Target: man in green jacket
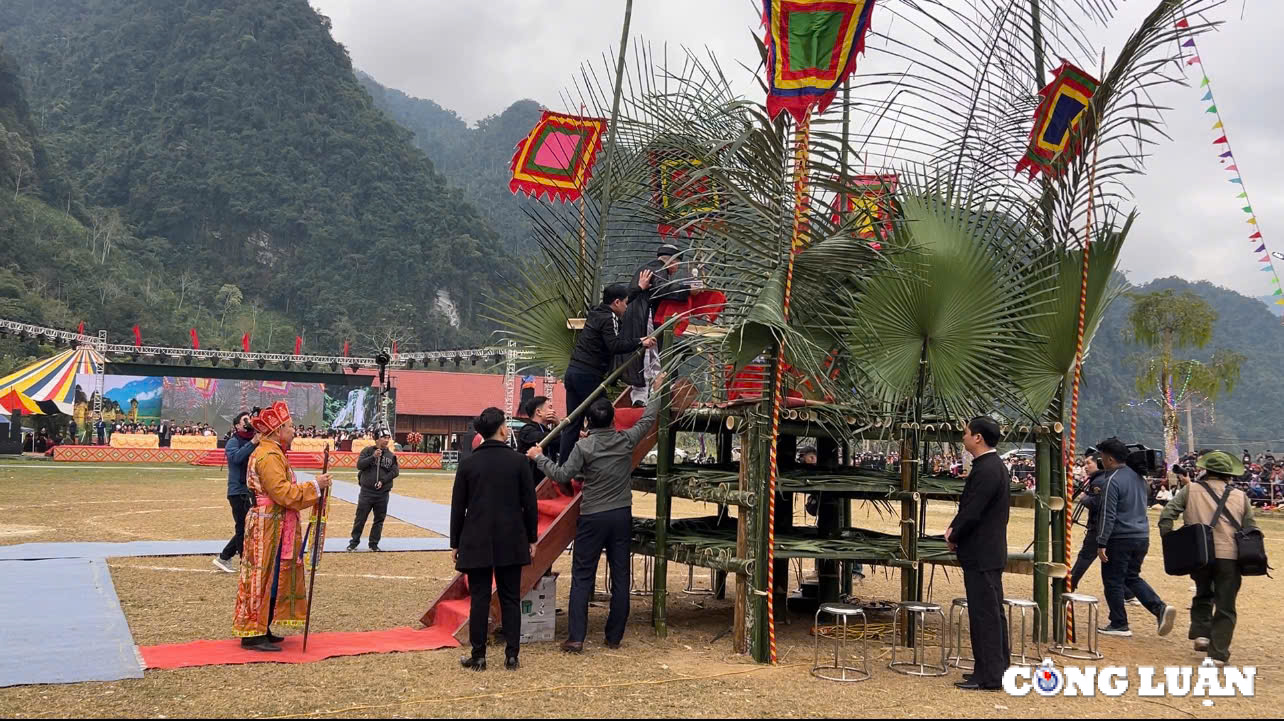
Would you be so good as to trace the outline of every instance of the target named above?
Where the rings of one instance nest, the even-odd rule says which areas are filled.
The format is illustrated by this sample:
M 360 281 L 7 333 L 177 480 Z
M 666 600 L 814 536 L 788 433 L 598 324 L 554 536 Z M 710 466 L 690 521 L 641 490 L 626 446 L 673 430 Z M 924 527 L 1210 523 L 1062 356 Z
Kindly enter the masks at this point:
M 1236 622 L 1236 601 L 1242 578 L 1238 565 L 1238 550 L 1234 535 L 1234 525 L 1226 520 L 1232 518 L 1243 528 L 1256 528 L 1251 503 L 1243 491 L 1233 487 L 1233 481 L 1244 473 L 1244 467 L 1241 461 L 1225 451 L 1213 451 L 1199 458 L 1196 467 L 1206 472 L 1202 477 L 1180 489 L 1161 513 L 1158 525 L 1162 537 L 1172 531 L 1173 521 L 1181 515 L 1185 524 L 1205 524 L 1213 527 L 1215 561 L 1191 574 L 1197 588 L 1192 603 L 1189 635 L 1196 651 L 1207 651 L 1207 657 L 1220 667 L 1229 660 L 1229 649 Z M 1221 498 L 1228 491 L 1224 512 L 1217 520 L 1213 517 Z

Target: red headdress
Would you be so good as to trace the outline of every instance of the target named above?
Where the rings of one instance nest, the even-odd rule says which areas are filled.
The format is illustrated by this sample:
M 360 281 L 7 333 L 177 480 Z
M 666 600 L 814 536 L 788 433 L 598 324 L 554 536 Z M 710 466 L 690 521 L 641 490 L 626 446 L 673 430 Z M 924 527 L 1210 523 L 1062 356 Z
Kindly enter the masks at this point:
M 250 420 L 254 429 L 265 436 L 273 433 L 292 420 L 289 409 L 286 403 L 282 401 L 277 401 L 270 406 L 262 409 L 252 416 Z

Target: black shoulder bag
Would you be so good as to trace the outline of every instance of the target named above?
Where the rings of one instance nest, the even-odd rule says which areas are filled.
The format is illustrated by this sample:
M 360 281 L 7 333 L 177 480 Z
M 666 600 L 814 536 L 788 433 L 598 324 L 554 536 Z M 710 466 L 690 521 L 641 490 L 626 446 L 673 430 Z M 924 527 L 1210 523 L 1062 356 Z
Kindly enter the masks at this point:
M 1235 529 L 1234 538 L 1237 548 L 1237 563 L 1242 576 L 1257 576 L 1268 575 L 1269 567 L 1264 544 L 1264 536 L 1258 528 L 1244 529 L 1241 523 L 1235 520 L 1230 512 L 1225 510 L 1225 504 L 1232 490 L 1229 482 L 1213 518 L 1213 525 L 1217 524 L 1219 514 L 1224 515 L 1228 521 Z M 1207 486 L 1201 481 L 1201 485 Z
M 1185 524 L 1161 537 L 1165 571 L 1167 575 L 1179 576 L 1189 575 L 1208 566 L 1215 558 L 1213 531 L 1212 525 L 1204 524 Z M 1223 507 L 1220 503 L 1213 517 L 1214 525 Z M 1212 498 L 1213 494 L 1206 484 L 1199 482 Z M 1225 495 L 1221 501 L 1224 505 Z

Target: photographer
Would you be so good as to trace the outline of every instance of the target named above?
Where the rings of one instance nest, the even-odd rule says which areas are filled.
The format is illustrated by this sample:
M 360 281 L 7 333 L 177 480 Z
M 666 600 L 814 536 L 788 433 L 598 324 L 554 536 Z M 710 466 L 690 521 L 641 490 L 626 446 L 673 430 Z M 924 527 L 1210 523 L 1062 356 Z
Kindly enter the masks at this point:
M 235 573 L 236 569 L 231 560 L 242 553 L 246 515 L 255 502 L 246 480 L 248 461 L 262 438 L 252 427 L 249 412 L 241 411 L 234 418 L 231 436 L 226 445 L 225 450 L 228 472 L 228 484 L 227 497 L 232 509 L 235 527 L 234 535 L 213 563 L 218 568 L 229 573 Z
M 1176 609 L 1164 603 L 1146 581 L 1139 575 L 1149 547 L 1149 524 L 1147 514 L 1148 485 L 1133 468 L 1127 465 L 1130 454 L 1127 446 L 1115 437 L 1098 444 L 1105 472 L 1102 483 L 1100 528 L 1097 533 L 1098 554 L 1102 562 L 1102 576 L 1109 613 L 1109 625 L 1098 630 L 1103 635 L 1131 637 L 1124 598 L 1126 590 L 1132 592 L 1157 619 L 1159 636 L 1164 636 L 1171 632 L 1176 616 Z
M 360 489 L 351 538 L 346 550 L 353 551 L 358 547 L 369 513 L 374 510 L 374 518 L 369 539 L 369 550 L 378 552 L 382 529 L 386 516 L 393 481 L 399 474 L 398 460 L 388 445 L 393 434 L 384 427 L 377 432 L 376 445 L 367 447 L 362 450 L 357 461 L 358 479 Z

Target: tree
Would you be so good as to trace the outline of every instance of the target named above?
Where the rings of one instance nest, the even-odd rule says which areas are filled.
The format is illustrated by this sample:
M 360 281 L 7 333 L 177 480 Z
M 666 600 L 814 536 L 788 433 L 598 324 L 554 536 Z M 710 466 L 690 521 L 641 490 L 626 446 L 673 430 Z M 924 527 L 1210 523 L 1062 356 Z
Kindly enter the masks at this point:
M 239 307 L 243 299 L 243 295 L 241 291 L 237 286 L 230 284 L 225 284 L 220 287 L 216 294 L 216 302 L 220 304 L 222 310 L 220 318 L 220 331 L 223 329 L 227 313 L 231 310 Z
M 1127 331 L 1133 341 L 1152 349 L 1138 358 L 1137 390 L 1145 397 L 1157 389 L 1163 427 L 1166 463 L 1177 459 L 1177 441 L 1180 430 L 1178 405 L 1192 393 L 1213 401 L 1222 392 L 1229 394 L 1238 380 L 1245 357 L 1239 353 L 1218 349 L 1207 364 L 1194 359 L 1175 358 L 1174 351 L 1201 348 L 1210 342 L 1218 314 L 1206 301 L 1188 290 L 1179 294 L 1170 289 L 1133 295 L 1134 304 L 1128 318 Z

